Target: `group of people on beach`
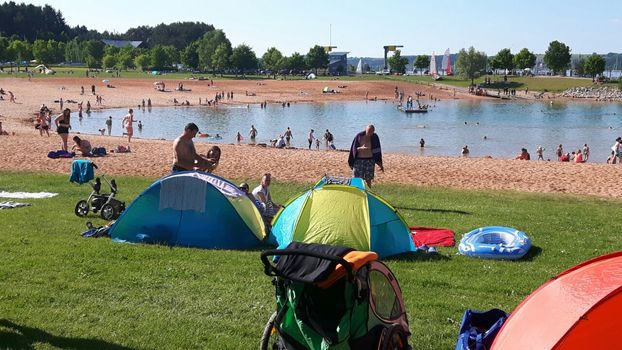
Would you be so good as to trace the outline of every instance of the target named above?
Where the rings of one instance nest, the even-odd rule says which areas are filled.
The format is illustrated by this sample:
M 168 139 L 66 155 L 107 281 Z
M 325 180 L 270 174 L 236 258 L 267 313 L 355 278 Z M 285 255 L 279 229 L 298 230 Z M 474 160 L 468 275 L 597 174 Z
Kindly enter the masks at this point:
M 173 143 L 174 156 L 172 172 L 199 170 L 210 172 L 214 171 L 218 165 L 221 155 L 221 149 L 217 146 L 212 146 L 206 155 L 197 154 L 193 140 L 199 133 L 199 127 L 194 123 L 189 123 L 185 126 L 183 134 L 176 138 Z M 353 171 L 353 176 L 363 178 L 370 187 L 373 179 L 375 166 L 378 165 L 381 171 L 384 171 L 380 141 L 373 125 L 368 125 L 365 130 L 357 134 L 354 139 L 349 154 L 348 163 Z M 249 133 L 252 141 L 256 138 L 257 132 L 253 124 Z M 290 139 L 293 137 L 289 126 L 285 133 Z M 327 128 L 327 135 L 332 135 Z

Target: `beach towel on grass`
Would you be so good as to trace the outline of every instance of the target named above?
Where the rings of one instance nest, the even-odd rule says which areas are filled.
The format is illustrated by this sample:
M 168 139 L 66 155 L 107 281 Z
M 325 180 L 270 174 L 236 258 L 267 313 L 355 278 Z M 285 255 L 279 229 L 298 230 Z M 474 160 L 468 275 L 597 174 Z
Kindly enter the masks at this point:
M 5 202 L 0 202 L 0 210 L 3 209 L 9 209 L 26 206 L 31 206 L 31 204 L 29 203 L 20 203 L 11 201 L 7 201 Z
M 442 228 L 418 227 L 410 227 L 411 238 L 415 246 L 418 247 L 425 245 L 428 246 L 438 246 L 451 247 L 455 245 L 454 232 L 448 229 Z
M 74 160 L 72 163 L 72 168 L 70 178 L 70 182 L 76 182 L 80 184 L 86 183 L 94 178 L 93 163 L 89 160 Z
M 31 198 L 35 199 L 46 198 L 50 198 L 55 196 L 59 194 L 57 193 L 41 192 L 16 192 L 0 191 L 0 198 L 7 198 L 18 199 Z

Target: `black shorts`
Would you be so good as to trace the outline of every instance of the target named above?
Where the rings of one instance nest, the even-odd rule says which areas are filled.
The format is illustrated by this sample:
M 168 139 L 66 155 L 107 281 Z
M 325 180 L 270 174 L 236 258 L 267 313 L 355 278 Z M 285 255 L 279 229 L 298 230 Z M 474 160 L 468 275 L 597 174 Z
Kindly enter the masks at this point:
M 69 129 L 68 127 L 60 126 L 57 129 L 57 133 L 60 134 L 67 134 L 69 133 Z

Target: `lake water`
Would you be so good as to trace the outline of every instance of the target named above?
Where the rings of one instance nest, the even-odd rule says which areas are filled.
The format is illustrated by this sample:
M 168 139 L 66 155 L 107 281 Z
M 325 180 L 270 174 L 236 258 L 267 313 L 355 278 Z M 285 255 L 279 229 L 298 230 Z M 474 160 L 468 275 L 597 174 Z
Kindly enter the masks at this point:
M 354 135 L 368 124 L 373 122 L 380 137 L 384 152 L 405 153 L 429 155 L 458 156 L 463 145 L 468 145 L 472 156 L 491 156 L 497 158 L 510 158 L 518 154 L 522 147 L 527 148 L 535 160 L 535 149 L 539 144 L 546 148 L 545 157 L 553 159 L 556 146 L 561 143 L 569 153 L 587 143 L 590 147 L 593 162 L 604 162 L 616 137 L 622 136 L 622 104 L 600 104 L 548 102 L 466 101 L 449 100 L 437 102 L 427 114 L 406 114 L 398 111 L 393 103 L 381 101 L 370 102 L 297 103 L 286 109 L 276 104 L 263 109 L 256 105 L 247 108 L 243 106 L 154 108 L 150 110 L 135 109 L 135 118 L 144 124 L 142 131 L 134 126 L 134 137 L 154 139 L 173 139 L 181 134 L 186 123 L 195 122 L 202 132 L 221 135 L 223 139 L 197 138 L 195 142 L 234 143 L 236 132 L 241 132 L 246 143 L 251 124 L 258 130 L 257 142 L 267 143 L 281 134 L 290 126 L 294 134 L 293 147 L 307 147 L 307 134 L 312 127 L 320 139 L 327 128 L 334 134 L 336 148 L 348 149 Z M 99 129 L 105 128 L 105 120 L 109 115 L 113 117 L 113 135 L 122 135 L 121 121 L 127 110 L 123 108 L 92 112 L 79 122 L 75 112 L 72 116 L 74 131 L 97 134 Z M 419 139 L 424 137 L 426 144 L 423 150 L 419 147 Z

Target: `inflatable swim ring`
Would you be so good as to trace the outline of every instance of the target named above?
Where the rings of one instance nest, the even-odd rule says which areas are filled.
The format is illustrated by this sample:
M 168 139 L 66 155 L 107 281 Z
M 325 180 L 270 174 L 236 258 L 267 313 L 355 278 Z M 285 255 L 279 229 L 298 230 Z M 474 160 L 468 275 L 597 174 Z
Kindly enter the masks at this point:
M 528 252 L 531 247 L 531 242 L 528 236 L 523 232 L 510 227 L 494 226 L 489 226 L 476 229 L 465 234 L 461 240 L 458 248 L 460 253 L 467 256 L 477 257 L 487 259 L 503 259 L 514 260 L 522 258 Z

